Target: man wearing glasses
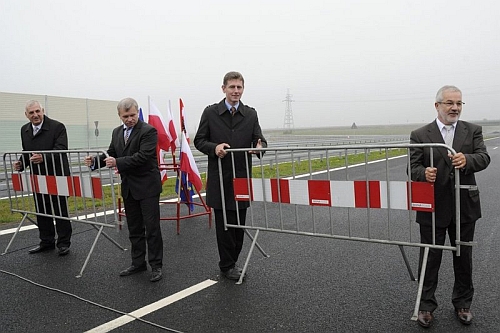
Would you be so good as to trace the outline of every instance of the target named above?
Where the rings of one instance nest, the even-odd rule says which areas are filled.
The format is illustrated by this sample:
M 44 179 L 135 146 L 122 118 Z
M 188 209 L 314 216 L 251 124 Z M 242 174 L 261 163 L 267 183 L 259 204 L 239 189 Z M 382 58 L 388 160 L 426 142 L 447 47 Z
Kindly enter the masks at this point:
M 411 132 L 410 143 L 445 143 L 457 152 L 454 156 L 445 148 L 433 149 L 433 167 L 431 167 L 430 149 L 412 148 L 410 153 L 411 175 L 414 181 L 426 181 L 434 184 L 435 208 L 435 244 L 444 245 L 447 232 L 451 246 L 455 246 L 457 221 L 455 221 L 454 168 L 460 171 L 460 185 L 468 185 L 460 190 L 460 242 L 472 242 L 476 222 L 481 216 L 479 193 L 474 174 L 486 168 L 491 163 L 483 139 L 481 127 L 459 119 L 464 105 L 461 92 L 456 86 L 443 86 L 437 93 L 435 103 L 437 118 L 431 123 Z M 454 285 L 452 295 L 452 301 L 458 320 L 465 325 L 469 325 L 473 319 L 470 309 L 474 292 L 472 280 L 472 246 L 460 246 L 460 257 L 453 252 Z M 427 263 L 417 322 L 424 327 L 430 327 L 434 318 L 433 312 L 438 306 L 435 295 L 443 250 L 430 248 Z M 433 244 L 432 215 L 427 212 L 417 212 L 416 221 L 420 226 L 421 243 Z M 422 266 L 424 248 L 420 250 L 419 271 Z

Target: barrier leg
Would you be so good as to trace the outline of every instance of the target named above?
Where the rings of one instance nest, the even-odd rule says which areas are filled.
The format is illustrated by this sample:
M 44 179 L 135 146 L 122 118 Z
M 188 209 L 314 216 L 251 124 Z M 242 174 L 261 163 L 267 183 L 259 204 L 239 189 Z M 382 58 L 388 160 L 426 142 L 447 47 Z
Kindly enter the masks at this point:
M 270 257 L 262 248 L 255 240 L 255 246 L 257 246 L 257 247 L 262 254 L 263 256 L 267 258 Z M 244 229 L 245 232 L 249 238 L 253 241 L 254 241 L 254 238 L 247 229 Z M 256 238 L 258 234 L 258 229 L 255 236 L 255 238 Z
M 23 217 L 17 228 L 15 232 L 11 238 L 5 250 L 2 254 L 3 255 L 5 255 L 13 242 L 13 241 L 19 232 L 23 224 L 26 219 L 30 220 L 33 224 L 38 225 L 36 224 L 37 223 L 27 216 L 27 213 L 24 213 Z
M 109 236 L 106 232 L 102 231 L 103 236 L 106 238 L 116 246 L 120 249 L 124 251 L 128 250 L 127 249 L 123 247 L 117 242 Z M 92 225 L 95 229 L 99 231 L 99 230 L 96 225 Z
M 180 201 L 178 200 L 176 204 L 176 231 L 178 236 L 180 233 L 180 209 L 181 209 L 180 205 Z
M 414 276 L 412 270 L 405 252 L 403 246 L 401 245 L 399 245 L 400 250 L 402 254 L 403 258 L 404 261 L 410 276 L 411 281 L 417 281 L 417 280 Z
M 257 239 L 259 234 L 259 230 L 256 231 L 255 235 L 256 236 L 252 238 L 249 234 L 247 230 L 245 228 L 245 231 L 249 236 L 252 240 L 252 241 L 243 269 L 239 279 L 236 283 L 237 285 L 242 284 L 248 265 L 250 259 L 256 244 L 258 245 L 257 243 Z
M 104 226 L 100 226 L 98 230 L 98 232 L 89 252 L 83 265 L 80 272 L 76 277 L 78 278 L 82 277 L 83 272 L 86 266 L 87 265 L 91 255 L 92 254 L 98 239 L 103 230 Z
M 416 302 L 415 305 L 414 312 L 412 317 L 411 320 L 416 321 L 417 321 L 418 317 L 419 305 L 420 303 L 424 280 L 426 270 L 427 262 L 430 247 L 425 247 L 424 249 L 424 253 L 423 257 L 422 266 L 419 279 L 419 284 Z

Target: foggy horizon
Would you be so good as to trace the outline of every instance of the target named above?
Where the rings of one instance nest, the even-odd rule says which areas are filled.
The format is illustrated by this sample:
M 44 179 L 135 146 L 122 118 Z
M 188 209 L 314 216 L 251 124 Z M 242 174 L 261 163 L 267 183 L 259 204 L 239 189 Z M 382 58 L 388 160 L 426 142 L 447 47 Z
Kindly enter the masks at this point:
M 269 1 L 259 0 L 232 2 L 220 0 L 171 3 L 156 1 L 135 2 L 126 0 L 117 4 L 92 0 L 82 3 L 58 1 L 3 1 L 0 16 L 1 36 L 0 91 L 5 92 L 109 100 L 132 97 L 145 107 L 149 95 L 160 110 L 165 113 L 170 99 L 174 115 L 178 113 L 178 98 L 184 102 L 188 128 L 197 128 L 203 108 L 224 99 L 221 87 L 224 74 L 233 70 L 241 72 L 246 80 L 242 103 L 256 108 L 262 129 L 284 128 L 287 90 L 291 94 L 294 129 L 337 126 L 427 123 L 435 118 L 434 100 L 437 90 L 444 85 L 455 85 L 461 89 L 465 103 L 461 120 L 499 119 L 494 99 L 500 91 L 498 60 L 500 22 L 496 17 L 500 7 L 497 1 L 474 3 L 466 1 L 425 1 L 420 3 L 392 0 L 379 4 L 367 0 L 326 2 L 322 1 Z

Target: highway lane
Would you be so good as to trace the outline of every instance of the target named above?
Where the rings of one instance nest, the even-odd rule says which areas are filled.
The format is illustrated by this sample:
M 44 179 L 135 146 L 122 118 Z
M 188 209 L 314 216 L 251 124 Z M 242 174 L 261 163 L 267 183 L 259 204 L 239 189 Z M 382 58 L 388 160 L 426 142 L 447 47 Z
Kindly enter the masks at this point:
M 35 230 L 20 233 L 12 252 L 0 258 L 0 284 L 2 288 L 2 301 L 0 305 L 0 321 L 3 332 L 53 332 L 86 331 L 119 318 L 121 314 L 53 290 L 49 290 L 7 273 L 14 273 L 43 285 L 56 288 L 114 309 L 129 312 L 145 307 L 209 279 L 217 283 L 144 315 L 144 319 L 162 326 L 185 332 L 423 332 L 411 319 L 417 288 L 416 281 L 410 281 L 397 247 L 375 244 L 261 232 L 259 242 L 271 256 L 267 259 L 256 253 L 251 257 L 248 279 L 240 286 L 218 278 L 217 257 L 214 229 L 208 229 L 204 217 L 182 222 L 181 235 L 176 235 L 174 223 L 162 223 L 165 245 L 165 278 L 157 284 L 151 284 L 146 273 L 120 279 L 118 272 L 129 263 L 129 253 L 119 251 L 105 239 L 101 239 L 83 277 L 79 279 L 74 278 L 96 233 L 85 226 L 76 225 L 71 255 L 60 258 L 53 252 L 35 256 L 27 255 L 26 250 L 38 242 Z M 437 297 L 440 304 L 432 332 L 497 332 L 500 321 L 497 305 L 500 301 L 497 279 L 500 274 L 500 263 L 497 255 L 500 251 L 500 216 L 498 212 L 500 157 L 499 149 L 500 139 L 486 141 L 492 160 L 490 167 L 477 175 L 484 215 L 476 227 L 476 246 L 474 252 L 474 274 L 476 294 L 472 310 L 476 317 L 471 327 L 463 327 L 455 318 L 450 300 L 453 277 L 450 252 L 444 254 Z M 160 328 L 135 320 L 117 328 L 116 332 L 164 332 Z M 417 249 L 407 249 L 411 265 L 416 270 L 418 257 Z M 404 159 L 394 160 L 393 172 L 403 172 L 405 165 Z M 110 232 L 123 244 L 128 244 L 127 232 Z M 382 165 L 372 164 L 369 172 L 383 173 Z M 173 214 L 173 206 L 162 206 L 162 214 Z M 10 236 L 4 235 L 0 237 L 0 248 L 4 248 Z M 243 255 L 247 254 L 250 242 L 246 239 Z

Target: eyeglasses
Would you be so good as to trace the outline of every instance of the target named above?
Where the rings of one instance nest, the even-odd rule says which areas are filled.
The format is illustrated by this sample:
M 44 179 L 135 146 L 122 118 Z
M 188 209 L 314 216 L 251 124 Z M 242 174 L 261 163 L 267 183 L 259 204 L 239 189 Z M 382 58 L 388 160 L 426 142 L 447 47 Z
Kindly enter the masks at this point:
M 443 104 L 447 106 L 447 107 L 451 107 L 456 104 L 458 108 L 459 107 L 461 107 L 466 103 L 462 102 L 456 102 L 456 103 L 449 101 L 445 102 L 436 102 L 439 104 Z

